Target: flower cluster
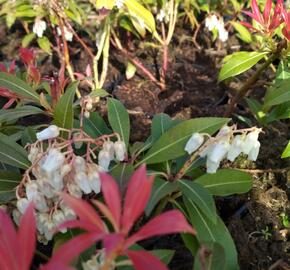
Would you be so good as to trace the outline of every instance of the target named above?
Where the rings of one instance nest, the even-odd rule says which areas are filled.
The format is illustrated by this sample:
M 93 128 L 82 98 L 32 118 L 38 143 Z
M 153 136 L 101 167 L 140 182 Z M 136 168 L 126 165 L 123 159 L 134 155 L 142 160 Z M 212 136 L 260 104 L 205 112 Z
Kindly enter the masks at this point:
M 216 30 L 218 33 L 219 41 L 220 39 L 223 43 L 224 42 L 228 39 L 228 31 L 225 29 L 224 22 L 222 17 L 218 18 L 215 14 L 212 14 L 208 16 L 205 21 L 205 26 L 209 29 L 207 30 L 212 31 Z
M 260 143 L 258 140 L 259 133 L 261 132 L 261 129 L 255 128 L 241 130 L 237 130 L 235 126 L 230 127 L 225 125 L 218 133 L 215 137 L 212 137 L 207 134 L 194 133 L 188 141 L 185 147 L 185 151 L 191 154 L 198 150 L 197 154 L 201 157 L 207 157 L 206 163 L 207 173 L 215 173 L 219 167 L 221 162 L 225 158 L 232 162 L 242 153 L 246 154 L 249 160 L 256 161 L 259 153 L 260 147 Z M 205 139 L 205 135 L 210 137 L 204 144 Z
M 169 2 L 167 2 L 163 5 L 162 10 L 161 8 L 159 12 L 156 16 L 156 18 L 159 22 L 163 22 L 168 23 L 170 18 L 171 13 L 172 15 L 172 10 L 171 6 Z
M 80 199 L 85 194 L 93 193 L 98 194 L 101 188 L 99 173 L 103 171 L 107 171 L 111 161 L 115 158 L 119 161 L 123 161 L 126 154 L 126 148 L 124 143 L 119 139 L 115 142 L 110 141 L 109 137 L 96 142 L 90 141 L 102 149 L 99 152 L 98 158 L 99 166 L 92 161 L 89 154 L 84 157 L 75 155 L 73 151 L 72 144 L 77 145 L 78 143 L 89 142 L 89 136 L 82 136 L 79 131 L 71 135 L 67 142 L 60 139 L 61 143 L 58 143 L 58 139 L 61 129 L 54 125 L 51 126 L 36 134 L 37 142 L 29 146 L 29 153 L 28 158 L 32 165 L 25 173 L 16 193 L 17 197 L 17 209 L 14 210 L 14 220 L 18 223 L 20 216 L 24 213 L 30 202 L 34 202 L 35 206 L 37 222 L 37 227 L 39 234 L 39 240 L 44 241 L 51 240 L 54 232 L 57 227 L 66 220 L 70 220 L 75 218 L 74 212 L 64 204 L 60 196 L 62 191 Z M 45 149 L 43 142 L 48 140 L 48 147 Z M 88 149 L 88 153 L 92 154 Z M 66 151 L 61 150 L 66 149 Z
M 73 33 L 71 31 L 70 32 L 68 28 L 64 26 L 64 35 L 65 39 L 69 42 L 72 42 L 73 38 Z M 62 32 L 60 28 L 58 27 L 56 28 L 58 36 L 62 36 Z
M 33 26 L 33 34 L 34 32 L 37 36 L 38 37 L 42 38 L 40 37 L 42 37 L 45 30 L 46 30 L 47 26 L 46 22 L 43 20 L 38 20 L 40 19 L 36 20 Z

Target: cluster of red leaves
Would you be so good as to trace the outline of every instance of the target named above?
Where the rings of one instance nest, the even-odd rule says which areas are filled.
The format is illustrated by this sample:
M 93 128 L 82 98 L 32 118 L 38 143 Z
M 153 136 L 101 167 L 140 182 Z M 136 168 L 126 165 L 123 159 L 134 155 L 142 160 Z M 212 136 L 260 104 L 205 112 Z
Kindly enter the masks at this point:
M 286 11 L 283 5 L 283 0 L 278 0 L 272 13 L 273 0 L 267 0 L 263 13 L 261 13 L 258 5 L 257 0 L 251 0 L 251 6 L 252 12 L 246 11 L 242 12 L 249 16 L 259 24 L 260 28 L 258 29 L 246 22 L 240 22 L 245 26 L 258 32 L 268 35 L 272 35 L 277 28 L 282 24 L 285 23 L 282 31 L 284 36 L 290 41 L 290 13 Z
M 105 252 L 105 264 L 109 265 L 113 261 L 119 256 L 123 255 L 128 256 L 137 270 L 146 270 L 150 269 L 159 270 L 166 270 L 167 268 L 161 261 L 149 252 L 142 250 L 134 251 L 129 248 L 137 242 L 151 237 L 180 232 L 194 234 L 195 232 L 186 220 L 181 212 L 177 210 L 172 210 L 164 213 L 154 218 L 146 224 L 137 232 L 130 234 L 134 224 L 140 217 L 143 213 L 149 199 L 153 182 L 153 177 L 147 178 L 145 166 L 142 166 L 133 174 L 127 188 L 123 206 L 122 205 L 121 194 L 118 186 L 116 182 L 113 178 L 106 174 L 101 174 L 102 192 L 106 204 L 99 201 L 93 201 L 93 203 L 112 225 L 114 231 L 110 232 L 98 213 L 90 204 L 80 199 L 75 198 L 65 194 L 63 196 L 65 203 L 71 207 L 79 217 L 79 219 L 66 222 L 60 228 L 81 228 L 87 232 L 77 236 L 60 247 L 53 256 L 49 263 L 41 267 L 41 270 L 72 270 L 73 268 L 68 265 L 75 257 L 98 241 L 102 241 Z M 0 257 L 5 259 L 0 262 L 0 269 L 7 270 L 28 270 L 33 254 L 35 246 L 35 222 L 32 207 L 31 205 L 20 222 L 20 228 L 17 234 L 8 216 L 1 211 L 0 220 L 2 225 L 0 229 Z

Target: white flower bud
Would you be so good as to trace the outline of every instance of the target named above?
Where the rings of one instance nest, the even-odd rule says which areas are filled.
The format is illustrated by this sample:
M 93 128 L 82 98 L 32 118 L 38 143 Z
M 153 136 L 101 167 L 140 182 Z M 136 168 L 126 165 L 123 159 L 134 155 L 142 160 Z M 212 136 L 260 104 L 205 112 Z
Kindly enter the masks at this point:
M 84 158 L 80 156 L 76 156 L 74 160 L 74 163 L 73 164 L 75 168 L 76 172 L 85 172 L 86 170 L 86 162 Z
M 61 177 L 63 177 L 67 175 L 67 174 L 71 172 L 72 168 L 73 167 L 69 164 L 66 164 L 62 166 L 60 172 Z
M 258 129 L 252 132 L 248 133 L 245 139 L 242 150 L 244 151 L 242 152 L 248 155 L 258 140 L 259 132 L 260 132 Z
M 66 221 L 66 219 L 63 212 L 61 210 L 57 210 L 53 213 L 52 218 L 53 222 L 54 222 L 56 227 L 60 226 L 62 224 Z M 68 229 L 64 228 L 59 231 L 63 233 L 67 232 L 67 230 Z
M 36 181 L 31 181 L 27 183 L 25 187 L 26 191 L 26 195 L 29 201 L 33 201 L 34 199 L 38 194 L 38 187 L 36 183 Z
M 107 151 L 110 155 L 110 159 L 113 160 L 114 158 L 114 154 L 115 152 L 114 147 L 114 143 L 111 141 L 105 141 L 103 144 L 103 150 Z
M 20 198 L 17 202 L 17 207 L 21 214 L 24 214 L 30 202 L 29 202 L 27 198 Z
M 68 183 L 67 186 L 69 194 L 75 197 L 80 198 L 81 198 L 83 193 L 82 192 L 82 191 L 78 185 L 74 183 Z
M 214 144 L 210 144 L 204 149 L 203 150 L 200 154 L 200 157 L 204 158 L 205 157 L 209 155 L 210 155 L 210 154 L 214 148 L 215 145 Z
M 73 33 L 69 31 L 66 27 L 64 27 L 64 31 L 65 39 L 69 42 L 71 42 L 73 39 Z M 58 26 L 57 28 L 57 33 L 60 37 L 62 34 L 61 30 Z
M 219 167 L 220 163 L 218 162 L 213 162 L 209 159 L 208 158 L 206 163 L 207 173 L 211 174 L 216 173 L 216 172 Z
M 223 158 L 225 158 L 229 149 L 229 142 L 225 141 L 221 141 L 215 144 L 214 143 L 214 148 L 212 150 L 210 154 L 208 154 L 208 159 L 210 159 L 210 161 L 215 163 L 219 163 L 221 162 Z
M 90 186 L 87 175 L 83 172 L 77 172 L 75 176 L 75 178 L 74 178 L 76 183 L 85 194 L 88 194 L 92 192 L 91 186 Z
M 38 148 L 33 146 L 33 147 L 30 148 L 30 151 L 28 156 L 28 160 L 32 163 L 34 163 L 38 156 L 39 150 Z
M 43 229 L 45 237 L 48 241 L 52 240 L 53 235 L 54 233 L 54 229 L 55 231 L 56 227 L 53 221 L 49 219 L 43 224 Z
M 89 184 L 91 188 L 94 192 L 94 193 L 98 194 L 100 192 L 101 188 L 101 183 L 99 175 L 100 174 L 96 171 L 93 172 L 93 171 L 88 173 L 88 178 Z
M 252 161 L 256 161 L 259 153 L 260 147 L 260 142 L 258 141 L 256 141 L 248 155 L 248 159 Z
M 76 215 L 75 213 L 71 208 L 67 207 L 63 207 L 62 209 L 66 220 L 72 220 L 76 219 Z
M 98 155 L 98 162 L 99 166 L 101 166 L 105 171 L 109 171 L 108 170 L 110 163 L 111 159 L 110 157 L 110 153 L 108 151 L 102 150 L 101 150 Z
M 43 35 L 43 34 L 47 27 L 46 22 L 43 20 L 36 20 L 33 26 L 33 33 L 34 33 L 39 37 L 41 38 Z
M 203 144 L 204 140 L 204 136 L 198 133 L 194 133 L 191 137 L 187 142 L 186 146 L 185 147 L 185 151 L 190 155 L 195 151 Z
M 210 30 L 208 31 L 211 31 L 216 28 L 217 24 L 219 23 L 218 19 L 216 15 L 210 15 L 206 18 L 205 22 L 205 26 Z
M 64 185 L 62 176 L 61 176 L 59 171 L 56 171 L 52 174 L 51 178 L 49 182 L 52 186 L 52 187 L 58 191 L 61 191 L 63 189 Z
M 65 158 L 65 156 L 58 150 L 53 148 L 49 150 L 48 154 L 45 158 L 43 164 L 41 165 L 41 169 L 49 176 L 61 167 L 64 162 Z
M 54 125 L 50 125 L 49 127 L 45 129 L 40 132 L 36 133 L 37 140 L 41 141 L 55 138 L 59 136 L 60 132 L 58 127 Z
M 14 209 L 12 212 L 13 219 L 17 226 L 18 224 L 18 227 L 20 223 L 20 219 L 22 215 L 20 211 L 18 209 Z
M 47 205 L 46 201 L 43 195 L 39 193 L 38 193 L 36 197 L 35 195 L 33 202 L 34 200 L 35 207 L 38 211 L 43 212 L 47 212 L 49 209 Z
M 126 146 L 124 142 L 122 141 L 116 141 L 114 144 L 115 156 L 118 161 L 123 161 L 125 159 L 126 153 Z
M 53 190 L 50 184 L 46 178 L 42 178 L 44 179 L 39 179 L 37 180 L 38 188 L 45 197 L 49 199 L 53 198 L 55 196 L 55 192 Z
M 159 22 L 163 22 L 164 19 L 166 15 L 165 11 L 164 11 L 162 8 L 158 14 L 157 14 L 156 18 Z
M 85 111 L 84 114 L 85 119 L 86 118 L 90 118 L 90 112 L 89 111 Z
M 231 144 L 227 155 L 227 159 L 231 161 L 232 162 L 240 155 L 242 151 L 242 147 L 244 142 L 243 137 L 240 135 L 236 135 L 233 140 Z

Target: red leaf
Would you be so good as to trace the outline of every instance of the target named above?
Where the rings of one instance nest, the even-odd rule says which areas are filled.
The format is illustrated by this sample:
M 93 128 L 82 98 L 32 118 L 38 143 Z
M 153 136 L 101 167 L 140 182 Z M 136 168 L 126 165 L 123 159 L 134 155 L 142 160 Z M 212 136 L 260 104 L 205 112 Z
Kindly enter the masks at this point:
M 26 210 L 20 221 L 20 223 L 18 233 L 18 241 L 19 249 L 22 253 L 18 256 L 21 257 L 22 263 L 22 268 L 20 269 L 30 269 L 31 262 L 34 254 L 36 243 L 36 223 L 34 215 L 33 206 L 34 208 L 33 204 L 30 204 Z
M 71 207 L 79 217 L 82 222 L 86 222 L 95 226 L 95 231 L 98 232 L 105 232 L 104 224 L 103 223 L 101 219 L 95 210 L 90 204 L 86 202 L 81 199 L 76 198 L 63 193 L 62 196 L 66 204 L 67 203 L 69 207 Z
M 256 0 L 252 0 L 251 5 L 253 14 L 253 18 L 262 25 L 263 25 L 264 22 L 263 21 L 260 11 L 259 7 Z
M 136 220 L 140 217 L 144 210 L 150 197 L 153 181 L 153 177 L 147 178 L 146 171 L 146 166 L 144 165 L 137 170 L 135 172 L 132 176 L 128 185 L 128 186 L 125 198 L 123 214 L 122 219 L 122 229 L 125 234 L 129 232 L 133 225 Z
M 265 24 L 269 24 L 268 23 L 270 19 L 270 15 L 272 7 L 272 0 L 267 0 L 263 14 Z
M 76 269 L 71 267 L 61 264 L 63 263 L 55 262 L 50 262 L 50 263 L 44 266 L 42 266 L 38 269 L 43 270 L 74 270 Z
M 33 64 L 34 58 L 34 54 L 32 50 L 25 48 L 20 48 L 19 50 L 19 54 L 21 59 L 24 64 L 28 66 Z
M 138 241 L 146 239 L 154 236 L 161 235 L 176 233 L 188 233 L 195 234 L 194 229 L 190 226 L 181 212 L 177 210 L 171 210 L 160 215 L 156 217 L 143 226 L 140 230 L 129 238 L 126 242 L 127 248 Z
M 0 230 L 0 258 L 4 258 L 4 262 L 3 263 L 8 266 L 7 270 L 17 270 L 21 269 L 21 265 L 19 257 L 15 256 L 15 254 L 18 254 L 19 249 L 16 230 L 15 229 L 13 224 L 10 218 L 7 213 L 5 213 L 1 208 L 0 211 L 0 225 L 1 223 Z
M 158 270 L 168 270 L 168 268 L 157 258 L 149 252 L 145 251 L 128 251 L 127 253 L 129 258 L 130 258 L 136 270 L 147 270 L 151 269 Z
M 103 241 L 104 249 L 105 247 L 106 256 L 111 256 L 109 255 L 113 252 L 117 254 L 123 253 L 122 252 L 122 251 L 124 244 L 124 236 L 120 234 L 115 234 L 111 233 L 113 234 L 109 234 L 104 237 Z
M 115 221 L 116 226 L 119 230 L 120 226 L 121 208 L 121 197 L 120 193 L 119 188 L 116 182 L 112 177 L 107 174 L 103 173 L 100 174 L 101 182 L 101 187 L 104 198 L 107 205 Z
M 49 265 L 52 263 L 60 263 L 58 264 L 68 265 L 72 260 L 94 244 L 101 239 L 104 235 L 99 233 L 86 233 L 77 236 L 70 240 L 64 244 L 53 254 L 52 258 L 48 264 Z

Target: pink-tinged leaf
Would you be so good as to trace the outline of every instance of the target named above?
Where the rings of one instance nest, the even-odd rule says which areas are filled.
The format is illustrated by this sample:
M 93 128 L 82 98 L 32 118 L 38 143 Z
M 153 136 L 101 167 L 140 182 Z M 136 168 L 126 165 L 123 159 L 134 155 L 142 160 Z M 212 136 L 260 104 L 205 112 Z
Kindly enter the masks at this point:
M 116 227 L 118 228 L 120 227 L 121 207 L 121 197 L 120 193 L 119 188 L 116 182 L 112 177 L 107 174 L 103 173 L 100 174 L 102 192 L 106 203 L 115 221 Z
M 270 15 L 272 7 L 272 0 L 267 0 L 263 14 L 265 24 L 268 24 L 270 19 Z
M 66 228 L 67 229 L 79 228 L 85 230 L 89 232 L 95 232 L 96 230 L 96 229 L 95 225 L 92 224 L 85 221 L 77 220 L 69 220 L 67 221 L 66 221 L 62 224 L 56 229 L 56 232 Z
M 77 236 L 67 242 L 58 248 L 54 254 L 53 255 L 48 265 L 51 263 L 57 263 L 65 265 L 68 265 L 72 260 L 78 256 L 87 249 L 93 245 L 103 237 L 105 235 L 98 233 L 86 233 Z
M 250 29 L 254 30 L 255 31 L 259 31 L 255 28 L 250 24 L 246 22 L 242 21 L 239 22 L 239 23 Z
M 19 54 L 21 59 L 24 64 L 28 66 L 32 64 L 33 64 L 34 58 L 34 54 L 32 50 L 30 49 L 24 48 L 20 48 L 19 50 Z
M 138 241 L 140 241 L 154 236 L 161 235 L 176 233 L 188 233 L 195 234 L 195 230 L 189 224 L 181 212 L 177 210 L 172 210 L 164 213 L 156 217 L 143 226 L 139 231 L 131 236 L 126 242 L 127 248 Z
M 58 262 L 51 262 L 48 264 L 40 267 L 39 270 L 75 270 L 75 268 L 70 267 Z
M 286 39 L 288 39 L 289 42 L 290 40 L 290 32 L 288 32 L 288 31 L 285 26 L 282 30 L 282 32 Z
M 147 270 L 151 269 L 158 270 L 168 270 L 168 268 L 157 258 L 149 252 L 145 251 L 141 250 L 143 251 L 128 251 L 127 254 L 130 259 L 132 262 L 136 270 Z
M 125 239 L 123 235 L 119 234 L 113 234 L 113 233 L 105 236 L 103 240 L 103 244 L 105 249 L 106 255 L 109 256 L 113 252 L 117 254 L 123 253 L 122 251 L 124 244 Z
M 95 226 L 95 231 L 98 232 L 104 232 L 105 230 L 104 225 L 101 219 L 98 214 L 92 206 L 88 203 L 81 199 L 78 199 L 74 197 L 70 196 L 66 194 L 62 194 L 62 196 L 65 202 L 68 206 L 74 210 L 74 211 L 79 217 L 82 222 L 86 222 Z
M 128 185 L 128 186 L 125 198 L 123 214 L 122 219 L 122 229 L 123 233 L 127 234 L 130 230 L 136 220 L 140 217 L 144 210 L 150 197 L 150 195 L 154 178 L 152 177 L 147 178 L 145 164 L 135 171 L 135 172 L 132 176 Z
M 251 2 L 251 6 L 254 17 L 253 17 L 256 21 L 262 25 L 263 25 L 264 22 L 263 21 L 262 15 L 261 15 L 259 7 L 256 0 L 252 0 Z
M 18 254 L 19 250 L 18 242 L 17 238 L 17 234 L 13 224 L 10 218 L 7 213 L 5 213 L 1 208 L 0 211 L 0 225 L 1 223 L 0 230 L 0 258 L 5 258 L 5 261 L 6 265 L 9 265 L 9 270 L 17 270 L 21 269 L 20 266 L 21 265 L 19 257 L 15 256 L 15 254 Z
M 272 31 L 279 27 L 283 22 L 283 18 L 282 20 L 283 14 L 283 9 L 284 11 L 283 4 L 283 0 L 278 0 L 274 10 L 274 13 L 269 26 L 269 30 Z
M 8 102 L 4 104 L 3 109 L 7 109 L 11 107 L 12 105 L 16 100 L 17 99 L 11 98 L 11 100 L 10 98 Z
M 24 214 L 21 218 L 18 233 L 18 240 L 19 250 L 22 252 L 18 255 L 22 260 L 22 264 L 20 264 L 24 267 L 21 269 L 30 269 L 31 262 L 34 254 L 36 243 L 36 224 L 33 207 L 33 204 L 31 203 L 26 210 Z
M 113 216 L 112 212 L 110 210 L 106 205 L 99 201 L 95 200 L 91 201 L 110 222 L 114 228 L 115 232 L 119 232 L 120 230 L 120 229 L 116 222 L 114 217 Z

